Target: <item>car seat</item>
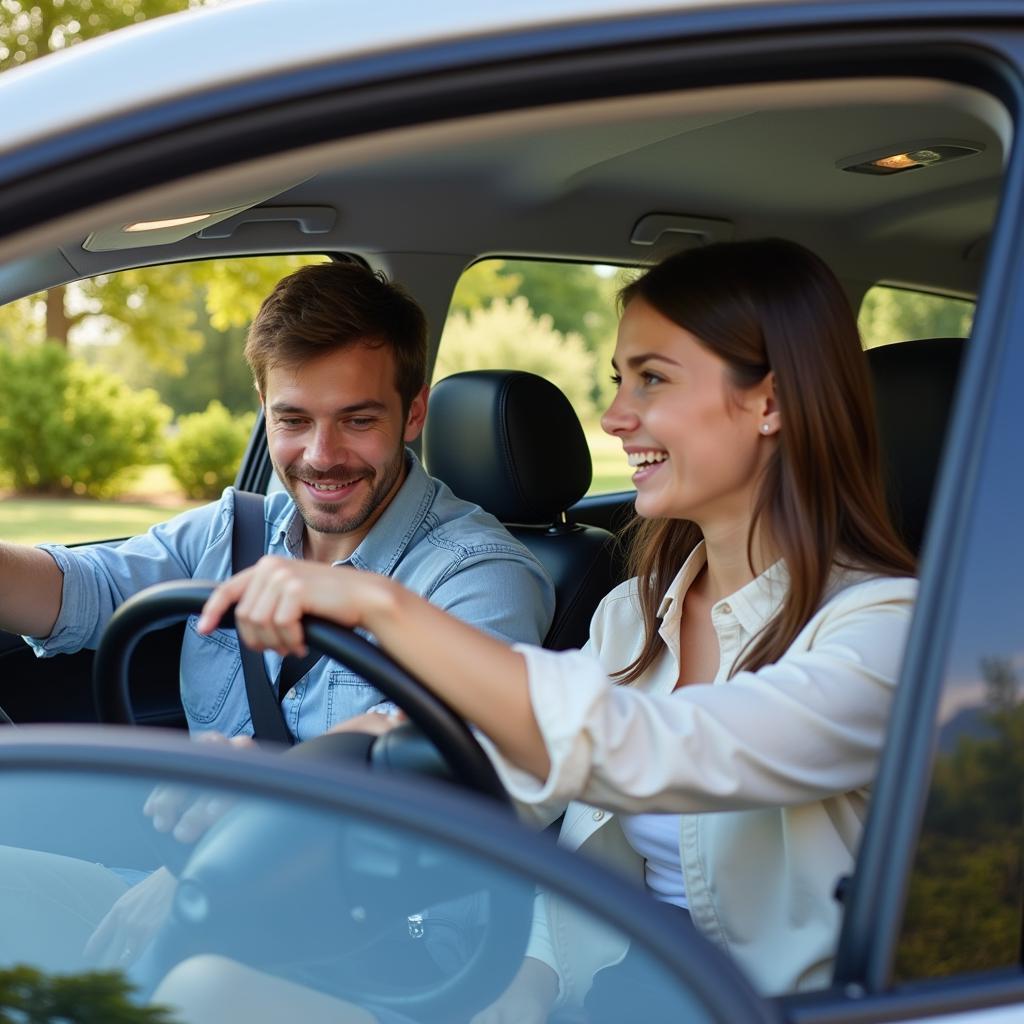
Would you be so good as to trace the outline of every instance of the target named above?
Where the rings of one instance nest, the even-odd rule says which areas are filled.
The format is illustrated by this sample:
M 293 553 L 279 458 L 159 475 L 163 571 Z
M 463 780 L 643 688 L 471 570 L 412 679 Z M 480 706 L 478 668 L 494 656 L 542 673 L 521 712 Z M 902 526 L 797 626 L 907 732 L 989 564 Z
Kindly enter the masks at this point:
M 551 576 L 556 592 L 555 616 L 544 645 L 554 649 L 581 647 L 588 637 L 590 620 L 598 602 L 618 583 L 612 533 L 604 529 L 572 522 L 567 511 L 589 490 L 593 469 L 583 428 L 569 401 L 556 386 L 536 374 L 510 370 L 478 370 L 454 374 L 439 381 L 432 389 L 424 434 L 424 459 L 429 472 L 446 483 L 461 498 L 473 502 L 495 515 L 539 560 Z
M 926 526 L 929 508 L 942 453 L 965 344 L 965 339 L 941 338 L 896 343 L 868 350 L 867 355 L 874 382 L 877 416 L 888 492 L 894 521 L 906 543 L 915 554 L 919 553 Z

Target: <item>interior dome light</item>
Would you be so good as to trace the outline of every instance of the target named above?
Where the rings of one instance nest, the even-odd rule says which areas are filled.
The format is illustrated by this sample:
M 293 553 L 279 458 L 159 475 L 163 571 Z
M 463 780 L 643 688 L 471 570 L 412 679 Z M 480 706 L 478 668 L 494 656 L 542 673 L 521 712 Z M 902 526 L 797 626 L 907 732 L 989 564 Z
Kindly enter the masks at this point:
M 857 173 L 877 175 L 889 175 L 922 168 L 972 155 L 984 148 L 979 144 L 957 143 L 944 143 L 931 145 L 917 145 L 902 151 L 881 154 L 861 155 L 840 161 L 837 166 L 842 170 Z

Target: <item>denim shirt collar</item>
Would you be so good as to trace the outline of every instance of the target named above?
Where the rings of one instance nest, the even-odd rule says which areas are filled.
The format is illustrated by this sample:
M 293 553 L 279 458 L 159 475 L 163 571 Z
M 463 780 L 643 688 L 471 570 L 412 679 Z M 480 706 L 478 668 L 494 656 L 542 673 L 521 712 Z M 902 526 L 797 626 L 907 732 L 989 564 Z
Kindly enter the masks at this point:
M 366 536 L 348 558 L 332 563 L 338 565 L 349 565 L 383 575 L 390 575 L 422 524 L 434 498 L 435 485 L 411 449 L 405 449 L 406 477 L 397 493 Z M 272 543 L 273 547 L 283 546 L 291 557 L 302 558 L 305 526 L 297 507 L 291 501 L 275 525 Z

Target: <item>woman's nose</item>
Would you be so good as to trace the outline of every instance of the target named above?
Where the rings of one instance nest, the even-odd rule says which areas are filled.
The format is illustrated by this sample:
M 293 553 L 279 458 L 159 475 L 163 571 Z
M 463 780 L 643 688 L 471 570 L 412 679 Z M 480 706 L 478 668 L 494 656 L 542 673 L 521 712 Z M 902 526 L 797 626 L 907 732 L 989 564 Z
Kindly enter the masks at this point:
M 615 436 L 628 432 L 636 428 L 638 420 L 636 415 L 629 406 L 628 402 L 620 389 L 611 403 L 601 418 L 601 427 L 606 433 Z

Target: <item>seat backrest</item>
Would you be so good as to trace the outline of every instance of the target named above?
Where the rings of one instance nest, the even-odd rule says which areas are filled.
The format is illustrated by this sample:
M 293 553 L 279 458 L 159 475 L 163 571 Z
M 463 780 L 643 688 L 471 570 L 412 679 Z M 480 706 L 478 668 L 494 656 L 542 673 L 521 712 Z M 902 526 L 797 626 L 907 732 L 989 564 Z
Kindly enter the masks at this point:
M 894 522 L 912 551 L 919 553 L 942 452 L 965 344 L 965 339 L 945 338 L 901 342 L 869 350 L 867 354 L 874 382 L 877 415 L 889 496 Z
M 617 583 L 613 535 L 604 529 L 570 522 L 566 511 L 586 493 L 591 483 L 592 465 L 584 431 L 570 403 L 556 386 L 538 375 L 514 370 L 482 370 L 457 373 L 438 382 L 431 393 L 424 436 L 424 459 L 431 474 L 445 482 L 459 497 L 473 502 L 495 515 L 538 559 L 552 578 L 556 594 L 555 616 L 544 645 L 558 650 L 582 646 L 588 637 L 590 620 L 598 601 Z

